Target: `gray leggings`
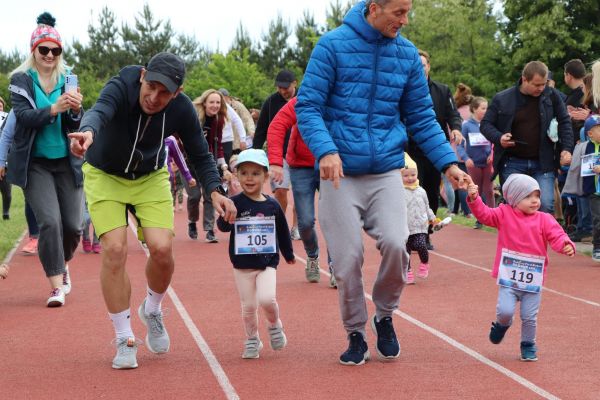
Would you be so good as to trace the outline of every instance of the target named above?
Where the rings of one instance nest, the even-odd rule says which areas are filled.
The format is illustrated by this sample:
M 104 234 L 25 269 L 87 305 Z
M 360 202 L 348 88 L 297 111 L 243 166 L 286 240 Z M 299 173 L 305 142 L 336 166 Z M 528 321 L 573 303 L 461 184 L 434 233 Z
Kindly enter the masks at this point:
M 521 301 L 520 311 L 520 315 L 522 323 L 521 332 L 521 341 L 535 343 L 537 323 L 537 317 L 541 300 L 541 293 L 534 293 L 517 290 L 503 286 L 499 286 L 497 309 L 497 322 L 504 326 L 509 326 L 512 324 L 517 302 Z
M 49 160 L 51 159 L 34 158 L 30 163 L 27 176 L 28 182 L 24 191 L 26 200 L 33 210 L 40 229 L 38 248 L 39 257 L 47 277 L 59 275 L 65 272 L 65 263 L 73 258 L 74 252 L 80 240 L 82 225 L 82 187 L 75 186 L 75 180 L 68 158 Z
M 344 327 L 348 333 L 359 331 L 365 335 L 365 326 L 368 319 L 362 273 L 364 255 L 362 230 L 376 240 L 376 246 L 382 257 L 377 277 L 373 286 L 372 296 L 376 309 L 376 314 L 379 319 L 390 316 L 398 306 L 401 293 L 405 283 L 408 264 L 408 254 L 406 250 L 406 244 L 408 236 L 407 215 L 404 189 L 399 169 L 382 174 L 347 176 L 341 180 L 339 189 L 334 189 L 332 181 L 320 181 L 319 219 L 334 266 L 334 274 L 337 281 L 340 307 Z

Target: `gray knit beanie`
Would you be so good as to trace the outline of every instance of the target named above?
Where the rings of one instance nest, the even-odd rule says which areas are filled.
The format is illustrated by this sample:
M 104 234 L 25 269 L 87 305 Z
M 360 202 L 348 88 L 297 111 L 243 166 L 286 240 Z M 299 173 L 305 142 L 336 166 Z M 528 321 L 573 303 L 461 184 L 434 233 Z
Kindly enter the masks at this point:
M 504 198 L 510 206 L 515 207 L 520 201 L 524 199 L 536 190 L 540 190 L 539 184 L 535 179 L 527 175 L 521 174 L 511 174 L 502 187 L 503 196 Z

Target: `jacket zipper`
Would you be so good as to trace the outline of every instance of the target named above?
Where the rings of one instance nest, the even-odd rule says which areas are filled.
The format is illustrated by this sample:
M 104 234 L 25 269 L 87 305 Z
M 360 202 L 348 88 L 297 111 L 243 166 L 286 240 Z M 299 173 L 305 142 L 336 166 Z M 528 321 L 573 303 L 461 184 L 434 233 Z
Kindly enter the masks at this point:
M 372 78 L 371 89 L 368 113 L 368 122 L 367 133 L 369 138 L 369 142 L 371 163 L 371 168 L 374 164 L 375 158 L 375 153 L 374 144 L 372 138 L 371 125 L 373 106 L 374 97 L 376 85 L 377 73 L 378 61 L 380 49 L 380 42 L 381 41 L 377 40 L 376 45 L 376 50 L 374 62 L 373 76 Z

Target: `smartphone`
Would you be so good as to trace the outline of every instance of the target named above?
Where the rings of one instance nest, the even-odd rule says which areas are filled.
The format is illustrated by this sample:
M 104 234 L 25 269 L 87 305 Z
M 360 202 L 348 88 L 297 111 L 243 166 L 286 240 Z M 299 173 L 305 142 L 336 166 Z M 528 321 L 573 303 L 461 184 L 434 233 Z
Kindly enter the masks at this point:
M 524 141 L 511 139 L 511 141 L 517 144 L 524 145 L 528 145 L 528 143 Z
M 78 84 L 78 79 L 77 75 L 71 74 L 65 76 L 65 92 L 68 93 L 75 93 L 77 92 Z

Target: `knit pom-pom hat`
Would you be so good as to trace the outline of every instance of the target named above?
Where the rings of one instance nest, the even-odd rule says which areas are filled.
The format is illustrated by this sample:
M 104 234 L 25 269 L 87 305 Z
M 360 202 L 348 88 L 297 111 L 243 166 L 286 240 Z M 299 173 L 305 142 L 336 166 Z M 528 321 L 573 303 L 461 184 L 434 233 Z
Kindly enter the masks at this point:
M 38 16 L 37 21 L 38 25 L 36 29 L 32 32 L 30 43 L 31 51 L 34 51 L 38 44 L 45 41 L 50 41 L 55 43 L 62 47 L 62 42 L 61 37 L 57 30 L 54 28 L 56 20 L 50 13 L 44 12 Z

